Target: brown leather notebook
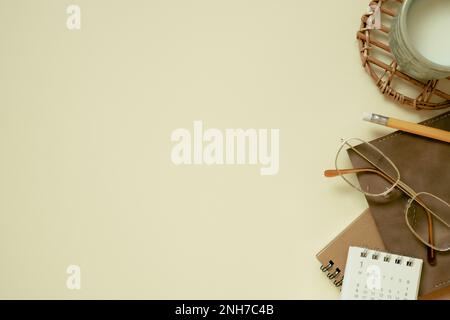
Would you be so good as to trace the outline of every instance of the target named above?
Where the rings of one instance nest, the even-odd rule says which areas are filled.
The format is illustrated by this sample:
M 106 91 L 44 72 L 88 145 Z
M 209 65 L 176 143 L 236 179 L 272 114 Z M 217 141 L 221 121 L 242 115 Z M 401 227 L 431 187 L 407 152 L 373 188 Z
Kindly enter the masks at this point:
M 450 144 L 443 142 L 403 132 L 398 131 L 370 142 L 391 158 L 400 172 L 401 180 L 417 192 L 429 192 L 450 203 Z M 419 258 L 424 261 L 419 295 L 425 295 L 450 286 L 450 252 L 436 252 L 436 265 L 432 265 L 427 262 L 427 248 L 415 237 L 407 226 L 405 220 L 405 210 L 408 198 L 405 194 L 397 190 L 395 196 L 391 196 L 387 199 L 377 199 L 366 197 L 372 214 L 386 248 L 388 252 Z M 438 116 L 422 123 L 426 125 L 450 131 L 450 112 Z M 357 176 L 361 186 L 364 190 L 369 184 L 384 183 L 379 176 L 371 174 L 361 174 Z M 349 155 L 354 167 L 369 167 L 368 163 L 354 152 L 349 151 Z
M 320 261 L 322 265 L 320 269 L 325 272 L 328 277 L 337 287 L 341 286 L 345 268 L 348 252 L 350 246 L 357 246 L 377 250 L 384 251 L 385 249 L 383 242 L 378 231 L 374 220 L 368 208 L 364 212 L 349 225 L 324 248 L 315 257 Z

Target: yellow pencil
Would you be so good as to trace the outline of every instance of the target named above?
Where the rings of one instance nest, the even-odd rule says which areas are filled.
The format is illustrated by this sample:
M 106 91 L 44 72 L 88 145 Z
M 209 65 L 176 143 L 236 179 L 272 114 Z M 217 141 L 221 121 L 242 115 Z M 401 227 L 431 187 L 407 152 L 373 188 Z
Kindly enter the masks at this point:
M 365 113 L 363 119 L 364 120 L 396 129 L 418 135 L 450 143 L 450 132 L 445 130 L 433 128 L 431 127 L 406 121 L 371 113 Z

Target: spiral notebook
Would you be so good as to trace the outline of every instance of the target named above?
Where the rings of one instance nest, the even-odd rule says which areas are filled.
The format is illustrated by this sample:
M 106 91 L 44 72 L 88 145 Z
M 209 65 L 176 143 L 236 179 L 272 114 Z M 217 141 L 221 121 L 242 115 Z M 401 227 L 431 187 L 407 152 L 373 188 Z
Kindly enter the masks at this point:
M 360 247 L 350 247 L 347 260 L 343 285 L 341 295 L 341 299 L 348 300 L 416 300 L 418 295 L 420 279 L 423 261 L 415 258 L 387 253 Z
M 317 259 L 321 262 L 322 266 L 320 268 L 337 288 L 342 285 L 348 251 L 350 246 L 359 246 L 379 250 L 385 250 L 384 244 L 377 229 L 375 222 L 368 208 L 325 247 L 316 255 Z

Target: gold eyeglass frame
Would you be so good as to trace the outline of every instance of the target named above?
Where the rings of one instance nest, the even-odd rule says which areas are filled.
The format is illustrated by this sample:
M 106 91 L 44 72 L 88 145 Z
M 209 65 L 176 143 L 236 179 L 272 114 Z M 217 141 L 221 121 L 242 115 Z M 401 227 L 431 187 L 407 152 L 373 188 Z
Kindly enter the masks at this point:
M 341 141 L 343 142 L 337 152 L 335 159 L 335 170 L 325 170 L 324 175 L 327 177 L 332 177 L 339 176 L 351 186 L 366 195 L 373 197 L 385 196 L 397 187 L 410 198 L 405 209 L 405 220 L 408 227 L 417 239 L 429 248 L 428 255 L 428 259 L 430 263 L 435 260 L 435 254 L 434 250 L 444 252 L 450 251 L 450 247 L 446 248 L 442 248 L 436 247 L 434 242 L 433 217 L 450 229 L 450 224 L 448 223 L 424 204 L 419 195 L 427 195 L 435 198 L 450 207 L 448 203 L 442 199 L 432 194 L 425 192 L 421 192 L 417 193 L 410 187 L 400 179 L 400 173 L 393 161 L 380 150 L 368 142 L 358 138 L 349 138 Z M 345 176 L 347 174 L 355 174 L 364 172 L 371 172 L 377 174 L 387 180 L 392 186 L 381 193 L 371 193 L 365 191 L 351 183 Z M 408 219 L 408 215 L 409 209 L 414 202 L 418 203 L 427 212 L 428 234 L 428 243 L 414 230 Z M 349 143 L 351 140 L 366 144 L 385 158 L 395 171 L 398 178 L 394 178 L 378 166 L 366 156 Z M 340 154 L 346 145 L 375 168 L 364 168 L 342 169 L 338 168 L 338 159 Z

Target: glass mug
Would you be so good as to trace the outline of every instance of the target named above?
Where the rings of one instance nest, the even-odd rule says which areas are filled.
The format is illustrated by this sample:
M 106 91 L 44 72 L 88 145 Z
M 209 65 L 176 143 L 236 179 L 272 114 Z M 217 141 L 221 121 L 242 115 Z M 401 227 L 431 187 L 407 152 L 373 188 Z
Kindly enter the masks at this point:
M 450 76 L 450 63 L 449 59 L 435 59 L 439 56 L 450 56 L 450 39 L 448 35 L 450 24 L 445 22 L 450 20 L 450 0 L 405 0 L 400 8 L 398 13 L 393 21 L 389 35 L 389 44 L 400 70 L 417 79 L 426 80 L 442 79 Z M 427 41 L 434 41 L 434 37 L 430 33 L 435 33 L 436 40 L 431 46 Z M 421 42 L 422 50 L 419 49 L 418 41 Z M 444 21 L 441 26 L 438 21 Z M 426 48 L 426 54 L 422 49 Z M 417 36 L 420 32 L 421 37 Z M 442 37 L 437 36 L 441 33 Z M 435 54 L 440 51 L 439 55 Z M 429 4 L 430 6 L 424 7 Z

